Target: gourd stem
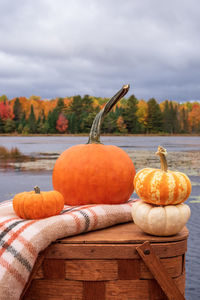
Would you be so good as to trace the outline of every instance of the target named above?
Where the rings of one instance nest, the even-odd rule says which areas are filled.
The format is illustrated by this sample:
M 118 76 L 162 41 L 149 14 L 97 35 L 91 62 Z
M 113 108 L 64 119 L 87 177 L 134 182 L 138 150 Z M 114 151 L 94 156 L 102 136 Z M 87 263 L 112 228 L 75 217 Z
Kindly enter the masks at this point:
M 161 146 L 158 146 L 158 151 L 157 149 L 156 155 L 159 155 L 161 164 L 161 170 L 167 172 L 168 168 L 168 166 L 166 158 L 167 153 L 166 149 Z
M 36 187 L 35 185 L 34 190 L 36 194 L 40 194 L 40 189 L 37 185 Z
M 105 117 L 110 111 L 117 102 L 128 92 L 130 85 L 124 85 L 106 104 L 102 110 L 97 114 L 93 122 L 90 132 L 89 137 L 88 144 L 95 143 L 97 144 L 100 143 L 100 130 L 102 122 Z

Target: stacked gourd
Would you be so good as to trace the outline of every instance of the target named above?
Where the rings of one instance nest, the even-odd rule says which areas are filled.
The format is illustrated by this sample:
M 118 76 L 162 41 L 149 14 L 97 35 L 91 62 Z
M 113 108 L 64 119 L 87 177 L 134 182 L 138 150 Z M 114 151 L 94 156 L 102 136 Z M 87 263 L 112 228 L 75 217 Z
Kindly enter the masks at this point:
M 161 163 L 161 169 L 146 168 L 137 172 L 134 179 L 135 190 L 141 200 L 136 201 L 132 206 L 132 215 L 134 223 L 138 225 L 144 232 L 154 235 L 163 236 L 168 236 L 176 234 L 182 229 L 187 222 L 191 214 L 189 206 L 183 203 L 189 196 L 191 192 L 191 183 L 186 174 L 168 170 L 166 157 L 167 151 L 163 147 L 159 146 L 156 154 L 159 155 Z

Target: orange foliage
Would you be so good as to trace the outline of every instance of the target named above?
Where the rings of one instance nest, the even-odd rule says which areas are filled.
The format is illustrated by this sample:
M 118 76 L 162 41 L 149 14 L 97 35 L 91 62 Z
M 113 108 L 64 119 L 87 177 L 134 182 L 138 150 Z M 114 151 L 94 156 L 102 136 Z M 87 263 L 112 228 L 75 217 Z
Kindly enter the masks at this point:
M 136 113 L 136 114 L 138 118 L 139 123 L 145 124 L 145 121 L 147 117 L 148 111 L 148 107 L 147 103 L 143 100 L 139 100 L 138 104 L 137 105 L 138 109 Z
M 37 120 L 43 109 L 46 117 L 47 117 L 48 113 L 53 110 L 56 106 L 59 98 L 58 98 L 51 100 L 41 100 L 40 97 L 36 96 L 32 96 L 28 99 L 25 97 L 18 97 L 19 100 L 22 106 L 22 111 L 25 111 L 26 117 L 27 119 L 29 115 L 31 110 L 31 105 L 33 105 L 34 109 L 34 113 L 36 117 Z M 72 100 L 72 98 L 64 98 L 63 101 L 64 101 L 64 105 L 67 107 L 69 106 Z M 17 98 L 15 98 L 10 101 L 10 105 L 13 112 L 14 103 L 16 99 Z
M 200 104 L 195 103 L 194 105 L 193 103 L 192 110 L 189 112 L 188 117 L 189 124 L 191 131 L 196 132 L 198 132 L 200 128 Z
M 124 120 L 122 116 L 119 116 L 117 120 L 117 126 L 118 130 L 122 133 L 126 133 L 127 132 L 126 125 L 124 122 Z

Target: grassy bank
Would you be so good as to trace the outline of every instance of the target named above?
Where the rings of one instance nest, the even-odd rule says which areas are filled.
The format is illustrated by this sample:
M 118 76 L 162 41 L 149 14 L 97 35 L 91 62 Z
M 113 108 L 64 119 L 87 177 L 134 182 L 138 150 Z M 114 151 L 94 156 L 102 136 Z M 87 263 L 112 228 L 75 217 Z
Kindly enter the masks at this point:
M 10 149 L 10 150 L 3 146 L 0 146 L 0 159 L 11 159 L 20 158 L 24 156 L 17 147 L 14 147 Z

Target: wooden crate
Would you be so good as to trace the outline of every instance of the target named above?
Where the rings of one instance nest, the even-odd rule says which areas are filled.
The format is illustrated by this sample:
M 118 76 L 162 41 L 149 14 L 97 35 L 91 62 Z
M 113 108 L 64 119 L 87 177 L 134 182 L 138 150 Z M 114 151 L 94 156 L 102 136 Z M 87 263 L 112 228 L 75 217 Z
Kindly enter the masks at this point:
M 168 299 L 166 295 L 171 299 L 184 299 L 185 285 L 185 255 L 187 248 L 187 243 L 188 231 L 186 227 L 176 236 L 168 237 L 159 237 L 148 235 L 142 232 L 136 225 L 131 222 L 96 231 L 58 240 L 52 244 L 39 256 L 29 282 L 24 292 L 23 300 L 65 300 L 69 299 L 98 300 L 144 300 L 148 299 L 153 300 Z M 172 295 L 175 291 L 170 287 L 175 284 L 178 289 L 176 298 Z

